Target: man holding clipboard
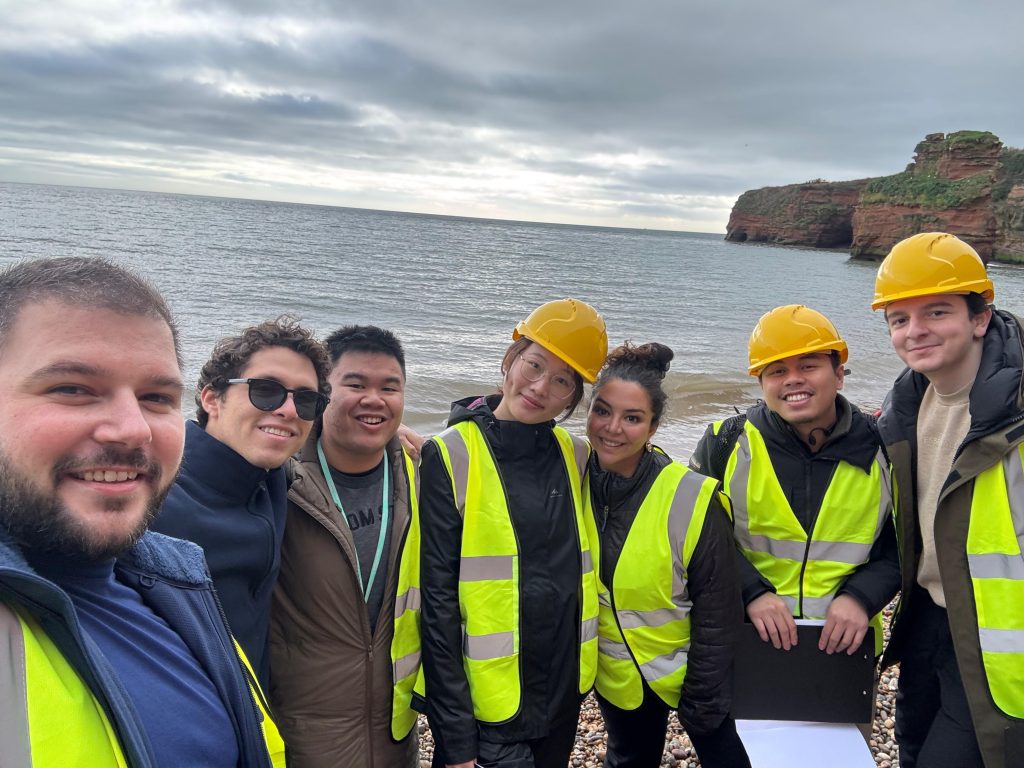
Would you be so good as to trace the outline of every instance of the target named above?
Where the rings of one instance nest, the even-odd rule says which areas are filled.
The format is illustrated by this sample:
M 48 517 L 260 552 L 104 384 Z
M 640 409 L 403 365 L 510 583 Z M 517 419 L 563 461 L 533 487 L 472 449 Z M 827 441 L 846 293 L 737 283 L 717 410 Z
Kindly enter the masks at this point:
M 689 462 L 692 469 L 721 480 L 732 505 L 745 612 L 762 642 L 813 661 L 814 655 L 857 654 L 866 636 L 871 635 L 871 660 L 882 652 L 881 611 L 898 591 L 900 580 L 889 469 L 874 423 L 841 395 L 849 347 L 826 317 L 803 305 L 778 307 L 762 316 L 749 339 L 749 373 L 757 377 L 765 398 L 744 413 L 710 425 Z M 809 700 L 800 719 L 819 719 L 822 709 Z M 863 685 L 852 691 L 834 690 L 835 698 L 861 698 Z M 821 627 L 797 627 L 797 619 L 817 619 Z M 764 687 L 777 709 L 784 703 L 768 685 Z

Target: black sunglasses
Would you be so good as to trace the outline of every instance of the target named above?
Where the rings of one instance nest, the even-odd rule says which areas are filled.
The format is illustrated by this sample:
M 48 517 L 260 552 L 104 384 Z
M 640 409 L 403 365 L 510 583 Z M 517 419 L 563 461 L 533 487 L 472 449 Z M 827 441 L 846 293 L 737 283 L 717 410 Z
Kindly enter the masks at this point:
M 290 389 L 273 380 L 257 378 L 237 378 L 228 380 L 227 384 L 247 384 L 249 388 L 248 393 L 251 404 L 258 409 L 264 411 L 273 411 L 284 404 L 290 392 L 292 395 L 296 414 L 303 420 L 312 421 L 322 415 L 330 399 L 321 393 L 311 389 Z

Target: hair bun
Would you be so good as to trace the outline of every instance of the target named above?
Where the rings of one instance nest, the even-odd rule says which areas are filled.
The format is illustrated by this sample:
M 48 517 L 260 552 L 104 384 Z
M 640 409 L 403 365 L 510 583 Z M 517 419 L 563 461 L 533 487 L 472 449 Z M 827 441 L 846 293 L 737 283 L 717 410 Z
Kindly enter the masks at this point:
M 605 365 L 610 368 L 623 365 L 636 366 L 656 371 L 663 379 L 670 367 L 670 363 L 674 356 L 672 349 L 663 344 L 651 342 L 636 346 L 627 341 L 611 351 Z

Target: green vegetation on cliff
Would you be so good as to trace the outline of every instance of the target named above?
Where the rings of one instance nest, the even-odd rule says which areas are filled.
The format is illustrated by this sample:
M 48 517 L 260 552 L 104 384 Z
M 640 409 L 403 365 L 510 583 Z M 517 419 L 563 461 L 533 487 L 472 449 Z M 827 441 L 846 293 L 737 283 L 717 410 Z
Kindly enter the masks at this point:
M 988 193 L 993 179 L 988 172 L 954 180 L 932 175 L 917 175 L 906 171 L 895 175 L 872 179 L 865 187 L 860 200 L 860 204 L 886 204 L 941 209 L 955 208 Z
M 994 134 L 988 131 L 969 131 L 965 130 L 951 133 L 946 136 L 945 143 L 945 148 L 950 149 L 968 144 L 987 144 L 994 145 L 1001 144 L 1000 139 Z
M 997 180 L 992 189 L 992 197 L 994 201 L 1005 200 L 1013 186 L 1019 184 L 1024 184 L 1024 150 L 1005 148 L 1001 156 L 1001 167 L 997 176 Z

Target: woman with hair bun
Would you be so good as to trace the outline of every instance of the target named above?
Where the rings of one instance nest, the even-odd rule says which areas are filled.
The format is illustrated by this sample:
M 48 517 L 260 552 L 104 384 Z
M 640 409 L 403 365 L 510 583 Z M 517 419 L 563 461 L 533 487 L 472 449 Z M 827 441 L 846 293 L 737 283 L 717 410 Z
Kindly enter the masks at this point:
M 598 575 L 599 605 L 597 696 L 608 734 L 606 768 L 654 768 L 661 764 L 669 710 L 676 709 L 704 768 L 749 768 L 749 761 L 730 714 L 733 643 L 743 619 L 735 568 L 733 537 L 716 481 L 695 473 L 651 445 L 668 400 L 662 385 L 674 354 L 658 342 L 634 346 L 628 342 L 612 351 L 594 384 L 586 430 L 593 448 L 585 491 L 590 545 Z

